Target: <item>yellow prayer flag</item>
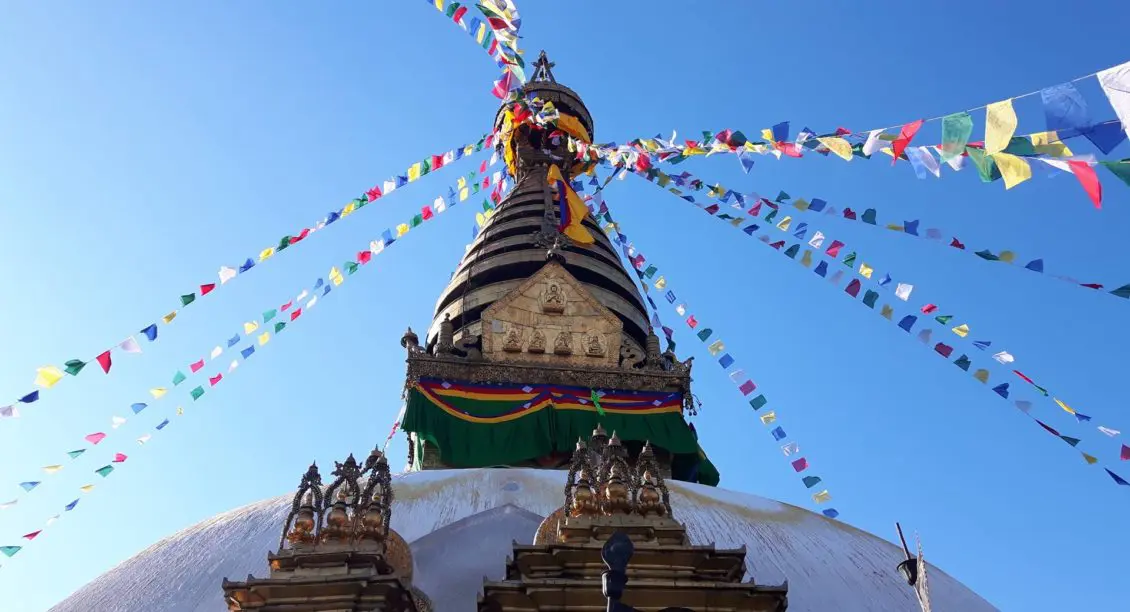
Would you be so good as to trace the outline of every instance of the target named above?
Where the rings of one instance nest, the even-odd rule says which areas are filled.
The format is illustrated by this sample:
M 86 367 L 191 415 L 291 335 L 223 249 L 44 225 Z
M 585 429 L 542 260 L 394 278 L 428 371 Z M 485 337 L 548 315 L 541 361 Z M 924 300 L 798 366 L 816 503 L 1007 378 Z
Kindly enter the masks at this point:
M 42 468 L 47 474 L 53 474 L 63 469 L 63 465 L 49 465 Z
M 80 490 L 84 493 L 88 493 L 94 489 L 94 485 L 88 484 L 80 487 Z
M 345 217 L 354 212 L 356 208 L 356 205 L 353 201 L 343 208 L 340 214 L 341 217 Z
M 1082 453 L 1082 455 L 1085 460 L 1088 464 L 1094 464 L 1097 462 L 1097 458 L 1086 453 Z
M 396 230 L 398 231 L 396 235 L 398 239 L 407 233 L 410 228 L 407 223 L 402 223 L 397 226 Z
M 889 320 L 893 319 L 892 318 L 893 312 L 893 308 L 887 304 L 883 304 L 881 311 L 881 316 Z
M 654 284 L 655 288 L 659 289 L 663 289 L 666 285 L 666 280 L 664 276 L 660 276 Z
M 817 503 L 821 503 L 831 500 L 831 495 L 826 489 L 812 495 L 813 500 Z
M 258 329 L 259 325 L 257 322 L 253 321 L 251 322 L 246 322 L 243 324 L 244 334 L 248 335 L 252 333 Z
M 800 264 L 805 267 L 810 267 L 812 263 L 812 251 L 807 249 L 803 252 Z
M 959 336 L 963 338 L 967 336 L 970 330 L 969 326 L 966 324 L 962 324 L 953 328 L 952 327 L 952 332 Z
M 64 374 L 60 369 L 55 366 L 51 365 L 37 368 L 37 374 L 33 384 L 46 388 L 51 388 L 63 378 Z
M 258 336 L 258 342 L 260 346 L 262 346 L 269 342 L 270 338 L 269 332 L 264 332 Z
M 165 324 L 169 324 L 174 320 L 177 315 L 177 311 L 174 310 L 163 317 L 162 319 Z
M 183 407 L 179 406 L 176 409 L 176 415 L 179 416 L 183 415 Z
M 775 411 L 769 411 L 760 417 L 760 418 L 764 425 L 768 425 L 775 422 L 776 418 Z
M 1006 190 L 1011 188 L 1031 178 L 1032 176 L 1032 171 L 1027 161 L 1017 156 L 1001 152 L 996 152 L 991 157 L 996 163 L 1004 181 Z
M 774 141 L 772 130 L 768 128 L 766 128 L 761 131 L 761 135 L 764 140 L 770 142 Z
M 462 189 L 466 188 L 467 186 L 467 182 L 466 178 L 462 176 L 458 178 L 457 183 L 457 188 Z
M 459 193 L 460 201 L 462 201 L 466 200 L 469 196 L 469 188 L 463 187 L 460 191 Z
M 477 212 L 475 216 L 476 223 L 480 228 L 485 224 L 486 220 L 485 216 L 481 212 Z
M 803 211 L 806 210 L 811 206 L 809 202 L 802 198 L 797 198 L 793 203 L 796 209 Z
M 150 389 L 150 393 L 154 399 L 159 399 L 164 396 L 168 392 L 167 388 L 160 387 L 156 388 Z
M 344 278 L 342 274 L 335 267 L 330 270 L 329 277 L 332 283 L 336 286 L 340 286 L 344 282 Z
M 488 219 L 492 217 L 496 211 L 497 209 L 493 208 L 486 211 L 485 211 L 484 215 L 486 219 Z
M 1060 407 L 1065 411 L 1072 415 L 1076 414 L 1076 411 L 1057 398 L 1053 398 L 1056 404 Z
M 873 268 L 872 268 L 864 262 L 861 262 L 859 270 L 860 275 L 866 278 L 871 279 L 873 272 Z
M 984 369 L 977 369 L 973 375 L 974 378 L 983 383 L 988 383 L 989 372 Z
M 986 119 L 985 152 L 991 155 L 999 152 L 1007 148 L 1017 126 L 1017 117 L 1013 108 L 1012 99 L 1002 101 L 990 104 L 986 107 Z
M 792 220 L 790 216 L 785 216 L 777 225 L 778 229 L 784 230 L 788 230 L 790 224 Z
M 258 257 L 260 262 L 264 261 L 269 258 L 275 253 L 275 249 L 272 247 L 263 250 Z
M 1056 131 L 1049 131 L 1029 135 L 1032 144 L 1037 153 L 1048 155 L 1055 157 L 1069 157 L 1073 155 L 1072 151 L 1068 147 L 1065 143 L 1061 142 Z
M 899 225 L 895 224 L 888 224 L 887 226 L 886 224 L 886 229 L 894 231 L 898 231 L 900 232 L 905 231 L 905 230 L 904 226 Z
M 418 162 L 409 167 L 408 170 L 407 177 L 409 182 L 413 182 L 419 179 L 421 175 L 422 169 L 422 162 Z
M 746 220 L 742 217 L 738 217 L 730 221 L 730 224 L 735 227 L 740 227 L 740 225 Z
M 1008 263 L 1012 263 L 1016 257 L 1015 253 L 1011 251 L 1005 250 L 998 255 L 998 259 L 1003 262 Z
M 707 154 L 705 150 L 699 147 L 695 146 L 688 146 L 682 151 L 685 156 L 703 155 Z
M 721 340 L 717 340 L 708 347 L 709 352 L 712 356 L 716 356 L 725 350 L 725 345 Z
M 817 140 L 835 154 L 845 160 L 850 162 L 852 159 L 852 147 L 846 140 L 840 137 L 819 137 Z

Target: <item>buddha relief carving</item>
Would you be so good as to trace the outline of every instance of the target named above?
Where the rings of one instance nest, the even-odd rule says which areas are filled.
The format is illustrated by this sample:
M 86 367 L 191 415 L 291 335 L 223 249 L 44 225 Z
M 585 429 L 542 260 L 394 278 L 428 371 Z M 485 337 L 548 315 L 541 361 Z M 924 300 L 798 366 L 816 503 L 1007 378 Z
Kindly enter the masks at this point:
M 605 354 L 605 350 L 602 339 L 600 334 L 595 332 L 591 332 L 585 336 L 585 349 L 586 355 L 593 357 L 603 357 Z
M 541 304 L 543 312 L 547 313 L 560 314 L 564 312 L 566 299 L 565 291 L 562 285 L 555 280 L 550 280 L 547 285 L 541 297 Z
M 535 329 L 533 332 L 528 348 L 528 352 L 533 353 L 544 353 L 546 349 L 546 337 L 542 331 Z
M 560 331 L 555 338 L 554 347 L 554 353 L 560 355 L 570 355 L 573 353 L 572 340 L 571 334 L 567 331 Z
M 520 329 L 515 326 L 510 326 L 506 333 L 503 343 L 503 350 L 507 352 L 522 352 L 522 335 Z

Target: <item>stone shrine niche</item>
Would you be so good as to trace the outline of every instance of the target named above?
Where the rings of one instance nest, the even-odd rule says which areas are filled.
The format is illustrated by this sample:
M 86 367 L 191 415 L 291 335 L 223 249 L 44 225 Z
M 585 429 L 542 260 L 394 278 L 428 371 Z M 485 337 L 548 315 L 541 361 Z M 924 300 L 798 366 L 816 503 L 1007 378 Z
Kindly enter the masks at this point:
M 558 263 L 549 261 L 538 271 L 509 293 L 493 303 L 482 314 L 482 356 L 489 361 L 519 361 L 563 365 L 581 365 L 618 368 L 621 353 L 622 321 L 590 293 L 583 285 Z

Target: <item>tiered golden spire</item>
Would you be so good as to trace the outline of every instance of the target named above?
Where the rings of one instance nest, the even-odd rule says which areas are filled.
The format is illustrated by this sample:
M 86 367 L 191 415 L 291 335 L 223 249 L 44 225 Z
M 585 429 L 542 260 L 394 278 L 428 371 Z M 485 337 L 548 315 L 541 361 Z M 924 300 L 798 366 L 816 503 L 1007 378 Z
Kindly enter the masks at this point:
M 672 513 L 669 492 L 663 479 L 652 447 L 648 441 L 633 466 L 629 463 L 627 451 L 616 433 L 609 437 L 599 424 L 588 444 L 578 439 L 571 463 L 565 488 L 565 512 L 572 517 L 620 516 L 632 515 L 641 516 L 670 517 Z

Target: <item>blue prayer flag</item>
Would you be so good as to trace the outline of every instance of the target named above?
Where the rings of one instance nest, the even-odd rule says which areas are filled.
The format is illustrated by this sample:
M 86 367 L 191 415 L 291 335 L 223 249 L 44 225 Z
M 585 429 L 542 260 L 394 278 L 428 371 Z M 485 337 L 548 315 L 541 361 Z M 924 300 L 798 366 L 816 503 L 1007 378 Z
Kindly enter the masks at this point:
M 748 235 L 753 235 L 753 233 L 759 229 L 759 226 L 755 224 L 752 224 L 742 229 L 742 231 Z
M 1072 83 L 1068 82 L 1040 90 L 1048 130 L 1061 132 L 1060 137 L 1065 138 L 1071 135 L 1085 133 L 1091 125 L 1086 101 Z
M 387 229 L 382 232 L 381 237 L 386 247 L 394 242 L 396 240 L 392 237 L 392 233 L 390 229 Z
M 241 273 L 245 272 L 254 267 L 255 263 L 250 257 L 244 263 L 244 264 L 239 267 L 238 271 Z
M 885 286 L 891 283 L 892 279 L 890 275 L 889 274 L 885 274 L 883 279 L 881 279 L 878 283 L 879 286 Z
M 899 327 L 909 333 L 917 320 L 916 316 L 912 315 L 908 315 L 903 317 L 898 324 L 898 328 Z
M 719 360 L 719 365 L 724 368 L 729 368 L 734 362 L 734 360 L 730 354 L 726 353 Z
M 18 401 L 22 403 L 33 403 L 39 399 L 39 391 L 37 390 L 22 396 Z
M 918 228 L 920 221 L 918 220 L 911 221 L 904 221 L 904 232 L 913 235 L 918 236 Z
M 1074 416 L 1076 417 L 1077 421 L 1082 422 L 1090 421 L 1093 417 L 1076 412 Z
M 1027 269 L 1033 271 L 1039 272 L 1043 273 L 1043 263 L 1042 259 L 1036 259 L 1029 262 L 1025 267 Z
M 973 345 L 977 348 L 981 350 L 985 350 L 991 345 L 991 341 L 973 341 Z
M 781 142 L 788 140 L 789 128 L 789 122 L 785 121 L 774 125 L 771 129 L 774 141 Z
M 1105 154 L 1110 154 L 1127 136 L 1118 120 L 1114 120 L 1109 122 L 1104 122 L 1091 127 L 1085 134 L 1088 139 Z
M 65 506 L 65 511 L 70 511 L 74 509 L 78 504 L 80 500 L 79 499 L 75 499 L 75 500 L 71 502 Z
M 771 431 L 772 436 L 778 441 L 784 439 L 786 435 L 785 431 L 779 426 Z
M 340 213 L 333 211 L 328 214 L 326 218 L 325 223 L 327 225 L 331 224 L 340 218 Z
M 168 419 L 164 419 L 161 423 L 159 423 L 156 427 L 157 431 L 162 429 L 169 424 L 169 420 Z
M 241 335 L 237 334 L 230 338 L 227 344 L 229 348 L 234 346 L 239 343 L 240 337 L 240 336 Z
M 824 200 L 818 198 L 814 198 L 811 202 L 809 206 L 809 210 L 816 212 L 820 212 L 825 208 L 826 204 Z
M 324 283 L 324 281 L 322 278 L 318 278 L 315 283 L 312 290 L 316 290 L 322 287 Z
M 407 184 L 408 180 L 407 175 L 397 175 L 395 178 L 395 184 L 397 188 L 399 188 Z
M 322 296 L 328 295 L 328 294 L 332 289 L 332 285 L 327 284 L 324 288 Z
M 249 358 L 255 351 L 255 346 L 249 346 L 241 350 L 241 354 L 244 359 Z
M 147 337 L 147 339 L 151 342 L 156 340 L 158 333 L 156 324 L 152 324 L 140 331 Z
M 827 262 L 822 260 L 821 260 L 813 272 L 822 277 L 826 277 L 827 267 Z
M 671 291 L 667 291 L 665 295 L 665 296 L 669 303 L 674 303 L 677 299 L 675 294 Z
M 1002 384 L 992 388 L 992 390 L 1004 398 L 1008 398 L 1008 393 L 1009 383 L 1004 383 Z
M 134 414 L 138 414 L 147 407 L 147 403 L 135 403 L 130 406 Z
M 658 309 L 657 305 L 651 297 L 649 294 L 646 299 L 653 309 Z
M 823 515 L 829 518 L 835 519 L 839 516 L 839 512 L 834 509 L 830 508 L 822 511 Z

